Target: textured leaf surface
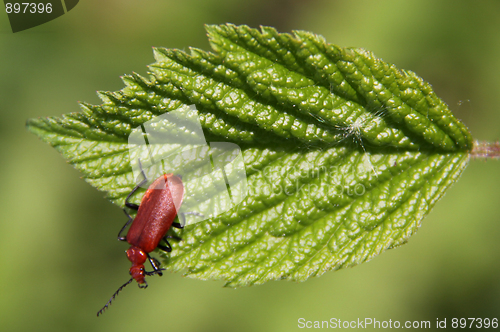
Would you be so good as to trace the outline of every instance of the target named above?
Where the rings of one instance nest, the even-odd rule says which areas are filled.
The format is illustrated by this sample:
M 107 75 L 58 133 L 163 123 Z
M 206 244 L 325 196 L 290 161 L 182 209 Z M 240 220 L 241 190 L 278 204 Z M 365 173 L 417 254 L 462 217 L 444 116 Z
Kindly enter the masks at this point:
M 281 34 L 266 26 L 259 31 L 243 26 L 224 25 L 207 27 L 214 54 L 193 48 L 189 53 L 170 49 L 155 48 L 156 62 L 149 66 L 150 78 L 144 78 L 135 74 L 123 77 L 126 86 L 122 91 L 100 93 L 103 105 L 82 104 L 83 111 L 58 118 L 32 119 L 28 121 L 28 128 L 55 148 L 81 172 L 89 183 L 105 193 L 112 202 L 123 207 L 125 197 L 135 185 L 129 159 L 127 139 L 132 129 L 157 116 L 185 105 L 196 105 L 207 141 L 224 141 L 238 144 L 243 151 L 250 192 L 240 205 L 215 218 L 174 232 L 183 240 L 173 243 L 173 252 L 165 256 L 166 268 L 173 270 L 183 270 L 189 276 L 205 279 L 223 279 L 231 286 L 258 284 L 277 279 L 303 280 L 329 270 L 356 265 L 405 242 L 418 228 L 422 219 L 467 165 L 472 139 L 465 126 L 453 117 L 446 104 L 436 96 L 429 85 L 412 72 L 398 69 L 362 49 L 344 49 L 327 43 L 322 37 L 303 31 L 296 31 L 292 34 Z M 134 201 L 138 202 L 145 191 L 139 191 Z M 192 185 L 185 192 L 198 190 Z

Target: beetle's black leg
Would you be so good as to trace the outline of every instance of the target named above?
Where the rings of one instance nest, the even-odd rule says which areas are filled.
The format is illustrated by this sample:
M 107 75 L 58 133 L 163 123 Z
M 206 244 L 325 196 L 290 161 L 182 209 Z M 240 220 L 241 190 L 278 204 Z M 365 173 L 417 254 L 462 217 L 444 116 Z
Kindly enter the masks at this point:
M 118 240 L 122 241 L 126 241 L 126 236 L 123 236 L 121 235 L 122 233 L 128 225 L 132 222 L 133 218 L 129 215 L 125 209 L 123 209 L 124 212 L 128 218 L 128 220 L 119 232 L 118 235 Z
M 167 242 L 169 238 L 174 239 L 178 241 L 182 241 L 182 239 L 176 236 L 171 235 L 167 235 L 163 237 L 163 239 L 166 243 Z
M 172 250 L 172 248 L 169 242 L 167 241 L 165 241 L 166 246 L 164 246 L 160 244 L 159 243 L 157 247 L 162 250 L 166 252 L 171 252 Z
M 181 229 L 185 227 L 186 222 L 185 215 L 194 215 L 202 217 L 204 217 L 204 215 L 200 213 L 196 212 L 183 212 L 178 215 L 179 219 L 182 222 L 178 223 L 173 223 L 172 225 L 173 227 Z
M 137 210 L 139 209 L 139 205 L 132 203 L 128 201 L 138 188 L 148 181 L 142 166 L 140 159 L 138 160 L 141 171 L 141 173 L 144 178 L 128 195 L 125 200 L 125 206 L 126 206 L 132 209 Z M 128 220 L 119 232 L 118 235 L 118 240 L 122 241 L 126 241 L 126 237 L 121 235 L 125 229 L 133 220 L 133 219 L 124 208 L 123 210 L 124 212 L 128 218 Z
M 147 256 L 155 272 L 156 273 L 160 276 L 162 276 L 161 267 L 160 269 L 161 264 L 160 263 L 156 258 L 152 257 L 148 254 Z
M 162 273 L 161 271 L 167 270 L 163 268 L 160 268 L 160 269 L 153 271 L 147 272 L 149 271 L 145 271 L 144 274 L 148 276 L 152 276 L 153 275 Z
M 129 202 L 130 197 L 136 192 L 138 188 L 139 188 L 147 182 L 148 180 L 144 171 L 142 167 L 142 164 L 139 158 L 138 160 L 141 172 L 141 176 L 142 175 L 144 179 L 132 189 L 132 190 L 128 195 L 125 200 L 125 205 L 130 208 L 133 209 L 138 210 L 139 206 L 139 205 L 132 203 Z
M 137 210 L 139 209 L 139 205 L 138 205 L 134 203 L 126 202 L 125 205 L 129 208 L 134 209 L 132 210 Z
M 184 228 L 183 224 L 182 226 L 181 223 L 172 223 L 172 227 L 180 229 Z
M 178 213 L 178 218 L 180 222 L 181 223 L 173 223 L 172 226 L 176 228 L 180 229 L 184 228 L 186 223 L 185 220 L 185 213 L 180 213 L 179 215 Z

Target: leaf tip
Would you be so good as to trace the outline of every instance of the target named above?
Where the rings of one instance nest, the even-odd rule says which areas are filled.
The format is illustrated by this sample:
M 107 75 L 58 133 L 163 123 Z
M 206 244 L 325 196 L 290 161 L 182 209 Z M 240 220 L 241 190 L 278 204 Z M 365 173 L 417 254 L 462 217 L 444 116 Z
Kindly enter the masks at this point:
M 33 132 L 33 127 L 35 123 L 36 119 L 34 118 L 30 118 L 26 120 L 25 125 L 26 129 L 31 132 Z

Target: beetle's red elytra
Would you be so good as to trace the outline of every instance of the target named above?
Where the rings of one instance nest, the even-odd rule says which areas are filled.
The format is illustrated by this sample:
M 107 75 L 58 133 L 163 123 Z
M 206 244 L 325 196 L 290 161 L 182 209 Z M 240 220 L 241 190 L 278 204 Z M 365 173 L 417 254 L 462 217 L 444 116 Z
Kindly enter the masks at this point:
M 128 218 L 127 222 L 122 228 L 118 234 L 119 241 L 127 241 L 131 246 L 126 252 L 128 258 L 132 264 L 130 271 L 131 279 L 120 287 L 102 309 L 97 312 L 98 317 L 111 303 L 111 302 L 122 289 L 134 280 L 138 283 L 139 287 L 146 288 L 147 284 L 144 277 L 156 274 L 162 276 L 160 263 L 148 254 L 157 248 L 170 252 L 172 248 L 168 241 L 167 232 L 172 227 L 183 228 L 185 224 L 174 223 L 178 210 L 182 203 L 184 195 L 184 186 L 180 177 L 171 173 L 162 175 L 153 182 L 148 188 L 143 197 L 140 205 L 128 202 L 132 195 L 143 185 L 148 182 L 140 161 L 141 174 L 144 179 L 131 191 L 125 200 L 125 206 L 131 209 L 137 210 L 137 215 L 133 220 L 124 207 L 124 211 Z M 149 260 L 153 268 L 152 272 L 145 272 L 144 263 Z M 121 235 L 126 228 L 131 222 L 131 225 L 125 237 Z M 163 239 L 164 245 L 160 244 Z
M 184 192 L 184 187 L 181 178 L 171 173 L 162 175 L 152 183 L 144 195 L 136 216 L 131 225 L 125 239 L 119 235 L 119 240 L 126 240 L 131 246 L 127 251 L 127 257 L 132 263 L 130 270 L 131 277 L 141 285 L 145 284 L 144 264 L 148 258 L 150 260 L 155 271 L 159 271 L 157 263 L 152 260 L 148 254 L 158 247 L 170 253 L 171 248 L 165 236 L 168 231 L 173 224 L 177 214 L 177 209 L 182 203 Z M 159 245 L 162 238 L 168 246 Z M 135 205 L 125 203 L 131 208 L 135 208 Z M 182 227 L 179 224 L 173 226 Z

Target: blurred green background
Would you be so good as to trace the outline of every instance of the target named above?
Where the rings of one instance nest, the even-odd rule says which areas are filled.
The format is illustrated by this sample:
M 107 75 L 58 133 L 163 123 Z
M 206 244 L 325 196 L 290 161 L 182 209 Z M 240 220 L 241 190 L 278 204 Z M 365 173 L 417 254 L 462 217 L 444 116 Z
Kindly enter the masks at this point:
M 95 90 L 121 90 L 120 75 L 135 72 L 146 75 L 146 65 L 153 62 L 151 46 L 186 49 L 190 46 L 209 49 L 203 25 L 225 23 L 274 26 L 281 32 L 302 29 L 321 34 L 330 42 L 342 46 L 363 47 L 401 68 L 413 70 L 432 84 L 438 94 L 470 129 L 475 139 L 494 141 L 500 138 L 500 1 L 411 0 L 401 1 L 240 0 L 168 1 L 82 0 L 72 11 L 49 23 L 15 34 L 11 32 L 6 14 L 0 14 L 0 166 L 0 198 L 2 217 L 0 224 L 0 331 L 134 331 L 145 329 L 176 331 L 298 331 L 298 319 L 313 320 L 372 318 L 379 320 L 430 320 L 434 324 L 437 319 L 459 317 L 500 317 L 500 162 L 475 160 L 468 167 L 461 178 L 423 221 L 423 226 L 408 244 L 352 269 L 331 272 L 303 283 L 279 282 L 236 290 L 223 288 L 223 283 L 194 280 L 170 273 L 160 278 L 150 278 L 147 291 L 132 286 L 125 290 L 104 316 L 96 318 L 96 312 L 128 277 L 129 263 L 125 256 L 126 245 L 116 241 L 116 234 L 126 220 L 120 209 L 108 202 L 50 147 L 25 130 L 25 119 L 79 111 L 77 100 L 99 104 Z

